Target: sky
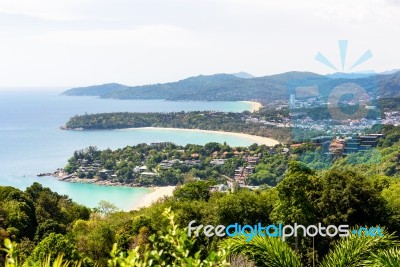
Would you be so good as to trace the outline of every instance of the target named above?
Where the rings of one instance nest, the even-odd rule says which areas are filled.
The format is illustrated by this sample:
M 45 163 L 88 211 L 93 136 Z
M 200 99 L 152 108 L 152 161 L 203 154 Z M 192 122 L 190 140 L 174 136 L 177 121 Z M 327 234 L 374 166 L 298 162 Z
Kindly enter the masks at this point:
M 324 74 L 336 72 L 315 60 L 316 53 L 321 52 L 336 66 L 341 66 L 337 40 L 348 40 L 348 46 L 345 71 L 368 49 L 372 51 L 373 57 L 352 71 L 383 71 L 400 68 L 400 37 L 399 33 L 400 17 L 400 0 L 211 0 L 7 0 L 0 0 L 0 88 L 23 87 L 74 87 L 114 82 L 130 85 L 138 85 L 176 81 L 191 76 L 244 71 L 257 76 L 270 75 L 290 71 L 310 71 Z

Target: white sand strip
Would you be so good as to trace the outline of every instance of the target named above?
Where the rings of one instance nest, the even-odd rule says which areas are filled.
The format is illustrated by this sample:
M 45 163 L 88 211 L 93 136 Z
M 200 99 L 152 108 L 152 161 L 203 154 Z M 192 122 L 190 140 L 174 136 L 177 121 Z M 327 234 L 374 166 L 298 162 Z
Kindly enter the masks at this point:
M 154 191 L 145 196 L 145 197 L 131 207 L 132 210 L 136 210 L 141 208 L 148 207 L 158 200 L 164 197 L 165 196 L 172 196 L 173 194 L 173 190 L 174 190 L 176 186 L 167 186 L 163 187 L 153 187 Z
M 241 133 L 232 132 L 216 131 L 205 130 L 195 129 L 191 129 L 171 128 L 147 127 L 143 127 L 141 128 L 133 128 L 123 129 L 126 130 L 155 130 L 160 131 L 158 130 L 173 131 L 195 132 L 197 132 L 215 134 L 220 134 L 224 135 L 233 136 L 249 140 L 254 143 L 261 145 L 274 146 L 281 143 L 276 140 L 270 138 L 252 135 Z

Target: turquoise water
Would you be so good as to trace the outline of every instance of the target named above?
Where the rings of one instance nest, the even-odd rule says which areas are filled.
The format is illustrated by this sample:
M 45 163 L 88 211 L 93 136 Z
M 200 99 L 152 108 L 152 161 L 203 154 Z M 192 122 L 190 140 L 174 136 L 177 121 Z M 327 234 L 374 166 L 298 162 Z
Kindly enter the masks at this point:
M 235 137 L 218 134 L 156 130 L 147 131 L 143 130 L 77 131 L 65 131 L 59 130 L 59 126 L 64 124 L 70 117 L 77 114 L 122 111 L 149 112 L 185 111 L 198 110 L 233 111 L 240 111 L 252 109 L 250 104 L 239 102 L 210 102 L 190 101 L 180 102 L 157 100 L 121 100 L 101 99 L 90 97 L 77 97 L 61 96 L 56 92 L 0 92 L 0 185 L 8 185 L 23 189 L 37 181 L 59 193 L 69 195 L 73 200 L 94 208 L 100 200 L 107 200 L 126 210 L 151 191 L 145 188 L 108 187 L 86 184 L 77 184 L 61 182 L 54 178 L 42 177 L 35 177 L 38 172 L 51 172 L 60 167 L 64 166 L 75 150 L 80 149 L 93 145 L 101 149 L 122 147 L 129 145 L 159 141 L 169 141 L 184 145 L 188 143 L 203 144 L 213 141 L 220 142 L 226 142 L 233 145 L 250 145 L 252 141 Z

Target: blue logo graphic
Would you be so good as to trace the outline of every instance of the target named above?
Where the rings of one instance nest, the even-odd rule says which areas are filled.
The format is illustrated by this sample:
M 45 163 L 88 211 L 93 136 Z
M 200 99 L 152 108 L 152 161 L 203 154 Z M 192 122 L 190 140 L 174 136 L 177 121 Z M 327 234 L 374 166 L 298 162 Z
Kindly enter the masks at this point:
M 274 224 L 266 225 L 259 223 L 252 225 L 242 225 L 237 223 L 226 226 L 222 225 L 215 226 L 211 225 L 203 225 L 193 226 L 197 222 L 194 220 L 189 223 L 187 229 L 189 237 L 193 235 L 198 237 L 201 233 L 208 237 L 217 236 L 222 237 L 227 236 L 231 237 L 240 236 L 246 237 L 247 243 L 257 236 L 267 237 L 280 237 L 284 242 L 287 238 L 300 236 L 307 237 L 313 237 L 317 236 L 326 237 L 333 237 L 337 236 L 342 237 L 346 237 L 352 235 L 367 237 L 383 236 L 383 229 L 378 226 L 369 228 L 365 227 L 356 228 L 351 231 L 349 225 L 341 225 L 337 226 L 333 225 L 327 225 L 325 226 L 320 223 L 306 226 L 295 223 L 291 225 Z
M 341 71 L 344 71 L 345 67 L 346 59 L 347 54 L 348 40 L 339 40 L 338 42 L 340 54 L 341 62 Z M 372 52 L 369 49 L 363 53 L 360 57 L 349 69 L 349 71 L 361 64 L 372 58 L 373 56 Z M 330 60 L 329 60 L 320 52 L 318 52 L 315 58 L 318 61 L 328 67 L 338 72 L 338 68 L 332 64 Z
M 315 59 L 327 67 L 337 72 L 324 77 L 305 74 L 297 76 L 289 81 L 286 86 L 290 96 L 288 101 L 292 140 L 292 151 L 298 161 L 302 162 L 314 169 L 325 169 L 330 167 L 336 159 L 345 158 L 350 164 L 376 164 L 380 162 L 380 154 L 376 147 L 380 138 L 381 113 L 379 107 L 378 89 L 375 72 L 371 71 L 360 73 L 349 72 L 373 57 L 372 51 L 368 49 L 362 52 L 355 62 L 348 62 L 348 40 L 339 40 L 338 44 L 340 60 L 340 66 L 337 66 L 321 52 L 316 53 Z M 301 147 L 306 142 L 311 142 L 314 146 Z

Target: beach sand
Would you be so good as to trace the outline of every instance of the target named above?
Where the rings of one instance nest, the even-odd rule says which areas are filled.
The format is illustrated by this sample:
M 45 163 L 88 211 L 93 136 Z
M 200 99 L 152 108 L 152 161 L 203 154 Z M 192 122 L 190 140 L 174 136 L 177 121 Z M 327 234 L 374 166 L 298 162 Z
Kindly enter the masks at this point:
M 148 207 L 155 202 L 165 196 L 172 196 L 174 190 L 176 186 L 167 186 L 163 187 L 153 187 L 154 191 L 145 196 L 138 202 L 134 204 L 131 208 L 131 210 L 137 210 L 141 208 Z
M 250 111 L 254 112 L 258 111 L 262 106 L 261 103 L 253 101 L 242 101 L 240 102 L 247 103 L 248 103 L 252 105 L 252 110 Z
M 175 131 L 196 132 L 198 132 L 216 134 L 216 133 L 226 135 L 233 136 L 249 140 L 250 141 L 256 143 L 260 145 L 274 146 L 280 143 L 276 140 L 270 138 L 252 135 L 241 133 L 232 132 L 216 131 L 205 130 L 195 129 L 191 129 L 171 128 L 147 127 L 143 127 L 141 128 L 130 128 L 125 130 L 141 130 L 139 129 L 147 130 L 158 130 Z

